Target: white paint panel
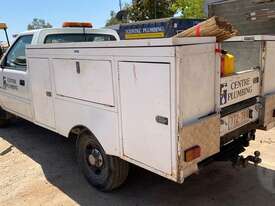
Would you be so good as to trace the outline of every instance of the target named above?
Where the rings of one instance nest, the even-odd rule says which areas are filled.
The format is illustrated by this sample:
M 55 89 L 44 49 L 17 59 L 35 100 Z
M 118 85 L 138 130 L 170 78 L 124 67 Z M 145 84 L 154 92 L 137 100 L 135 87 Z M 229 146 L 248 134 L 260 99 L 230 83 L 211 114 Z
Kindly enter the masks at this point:
M 193 45 L 181 47 L 177 47 L 177 54 L 179 69 L 179 86 L 180 120 L 181 126 L 188 124 L 197 120 L 197 119 L 215 112 L 216 88 L 217 75 L 216 68 L 215 44 L 206 44 L 204 45 Z
M 146 47 L 167 46 L 186 45 L 197 44 L 216 43 L 216 38 L 214 37 L 193 37 L 177 38 L 173 37 L 175 38 L 163 38 L 151 39 L 129 40 L 113 41 L 91 42 L 76 42 L 70 43 L 48 44 L 41 44 L 31 45 L 27 46 L 28 51 L 29 49 L 50 48 L 72 48 L 74 47 L 79 49 L 80 48 L 108 48 L 104 50 L 108 51 L 111 48 L 120 47 L 118 48 L 125 47 Z
M 73 98 L 97 103 L 101 104 L 114 106 L 113 82 L 112 77 L 112 69 L 110 61 L 84 60 L 58 59 L 53 59 L 54 75 L 56 90 L 57 95 L 59 95 Z M 77 64 L 79 64 L 79 71 L 77 71 Z
M 275 37 L 270 35 L 250 35 L 246 36 L 236 36 L 231 38 L 225 41 L 228 42 L 235 42 L 233 41 L 237 42 L 250 41 L 275 41 Z
M 113 112 L 99 108 L 93 106 L 88 104 L 81 104 L 78 102 L 71 101 L 67 99 L 58 96 L 55 100 L 55 111 L 56 127 L 58 132 L 64 136 L 68 136 L 69 132 L 73 127 L 81 125 L 87 127 L 96 137 L 104 149 L 107 154 L 112 155 L 120 156 L 119 147 L 118 119 L 118 114 L 115 112 Z
M 2 96 L 1 94 L 2 102 L 2 106 L 9 111 L 16 114 L 17 115 L 28 119 L 32 119 L 32 109 L 30 96 L 29 77 L 27 72 L 26 71 L 22 71 L 6 68 L 2 70 L 2 79 L 0 80 L 2 83 L 2 88 L 0 88 L 0 90 L 3 94 Z
M 17 97 L 26 100 L 30 101 L 30 93 L 28 73 L 26 71 L 22 71 L 13 69 L 6 68 L 2 70 L 3 75 L 3 79 L 1 79 L 1 81 L 6 80 L 4 81 L 3 90 L 14 97 Z M 24 84 L 22 85 L 21 86 L 20 81 L 24 81 Z
M 171 130 L 170 107 L 170 64 L 145 63 L 119 62 L 120 84 L 122 119 L 122 129 L 123 139 L 124 155 L 157 169 L 167 174 L 171 174 Z M 158 123 L 156 120 L 157 115 L 168 118 L 168 125 Z
M 1 100 L 1 106 L 5 108 L 4 109 L 16 115 L 29 120 L 32 120 L 33 116 L 32 110 L 32 106 L 30 102 L 14 96 L 0 92 Z
M 271 94 L 275 92 L 275 53 L 275 42 L 273 41 L 269 41 L 267 42 L 266 43 L 266 50 L 265 67 L 263 81 L 263 93 L 264 95 L 269 94 Z
M 28 62 L 29 64 L 31 79 L 31 89 L 33 98 L 33 104 L 35 117 L 35 121 L 39 123 L 47 126 L 53 128 L 55 127 L 54 112 L 53 100 L 50 73 L 49 60 L 47 59 L 35 59 L 30 58 Z
M 260 71 L 258 70 L 252 70 L 250 71 L 242 72 L 226 77 L 221 78 L 220 91 L 220 102 L 221 108 L 223 108 L 234 104 L 251 98 L 260 95 Z

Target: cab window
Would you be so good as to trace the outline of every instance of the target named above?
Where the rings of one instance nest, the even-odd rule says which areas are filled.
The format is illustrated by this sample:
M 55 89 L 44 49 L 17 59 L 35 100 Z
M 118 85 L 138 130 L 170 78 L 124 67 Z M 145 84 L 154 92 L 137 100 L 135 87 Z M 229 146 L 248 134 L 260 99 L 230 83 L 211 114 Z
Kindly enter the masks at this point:
M 6 65 L 4 65 L 10 69 L 18 70 L 22 70 L 22 71 L 26 70 L 26 51 L 25 53 L 26 46 L 32 42 L 33 35 L 25 35 L 27 36 L 23 36 L 18 39 L 8 53 L 6 59 Z
M 106 34 L 49 34 L 45 39 L 45 44 L 56 43 L 61 43 L 80 42 L 87 42 L 104 41 L 115 41 L 116 39 L 114 36 Z

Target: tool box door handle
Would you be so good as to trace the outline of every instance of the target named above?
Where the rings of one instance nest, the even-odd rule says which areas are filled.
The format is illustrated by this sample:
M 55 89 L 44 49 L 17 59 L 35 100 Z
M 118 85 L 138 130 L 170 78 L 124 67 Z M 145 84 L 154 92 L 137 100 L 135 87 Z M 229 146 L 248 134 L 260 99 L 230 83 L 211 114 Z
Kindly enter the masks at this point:
M 168 121 L 169 122 L 167 117 L 160 116 L 156 116 L 155 120 L 157 120 L 155 121 L 161 124 L 168 125 Z
M 80 62 L 78 61 L 76 61 L 76 70 L 77 74 L 80 74 Z
M 51 97 L 52 97 L 52 92 L 48 91 L 46 91 L 46 96 Z

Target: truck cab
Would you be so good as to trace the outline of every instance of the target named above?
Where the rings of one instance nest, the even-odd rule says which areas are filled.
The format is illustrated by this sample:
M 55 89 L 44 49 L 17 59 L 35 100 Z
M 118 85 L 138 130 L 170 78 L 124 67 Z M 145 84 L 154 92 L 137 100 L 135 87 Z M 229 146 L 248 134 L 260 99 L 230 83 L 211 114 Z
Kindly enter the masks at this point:
M 69 22 L 62 28 L 52 28 L 29 31 L 24 32 L 19 34 L 14 41 L 8 50 L 6 51 L 1 60 L 0 79 L 0 104 L 3 109 L 25 119 L 32 120 L 31 97 L 30 93 L 29 76 L 25 50 L 27 45 L 38 45 L 58 43 L 83 42 L 113 41 L 118 41 L 119 37 L 116 31 L 109 29 L 92 29 L 90 25 L 85 25 L 77 24 L 82 27 L 70 27 Z M 6 118 L 6 112 L 2 112 L 1 116 Z

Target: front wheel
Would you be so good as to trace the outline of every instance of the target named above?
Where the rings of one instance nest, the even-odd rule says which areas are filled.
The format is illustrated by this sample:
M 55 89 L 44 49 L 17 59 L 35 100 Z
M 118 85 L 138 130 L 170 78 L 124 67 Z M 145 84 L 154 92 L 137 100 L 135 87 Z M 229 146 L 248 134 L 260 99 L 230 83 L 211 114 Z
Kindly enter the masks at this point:
M 102 147 L 95 137 L 87 132 L 83 132 L 79 137 L 77 144 L 77 159 L 82 171 L 88 182 L 98 189 L 102 191 L 109 191 L 113 190 L 117 188 L 123 184 L 127 178 L 129 169 L 129 164 L 125 161 L 117 157 L 107 155 Z

